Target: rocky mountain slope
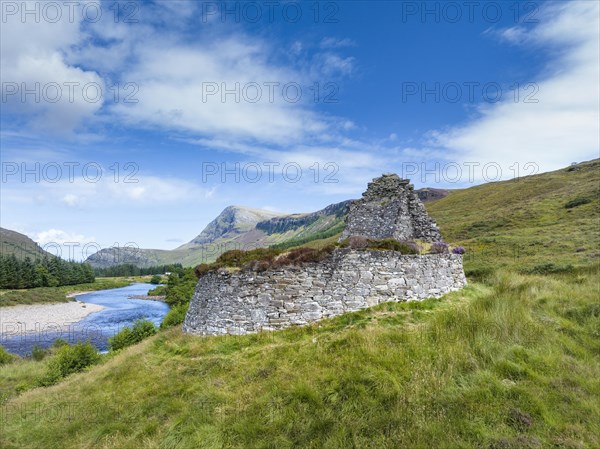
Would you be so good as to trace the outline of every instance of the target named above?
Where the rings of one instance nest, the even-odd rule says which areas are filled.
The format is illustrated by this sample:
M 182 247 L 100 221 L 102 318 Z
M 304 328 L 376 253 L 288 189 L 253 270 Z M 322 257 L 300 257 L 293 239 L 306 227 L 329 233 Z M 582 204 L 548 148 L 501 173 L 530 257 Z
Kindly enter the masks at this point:
M 121 264 L 129 263 L 142 267 L 175 263 L 182 263 L 185 267 L 213 261 L 223 252 L 233 249 L 251 249 L 268 246 L 299 238 L 305 239 L 341 225 L 345 216 L 348 201 L 328 206 L 322 210 L 313 213 L 284 215 L 264 210 L 247 208 L 239 206 L 229 206 L 196 237 L 189 242 L 173 250 L 140 249 L 134 248 L 108 248 L 91 255 L 86 261 L 94 267 L 108 267 Z
M 208 244 L 212 243 L 226 235 L 233 235 L 251 231 L 256 227 L 257 223 L 276 217 L 281 216 L 282 214 L 259 209 L 255 209 L 238 206 L 229 206 L 223 210 L 217 218 L 208 224 L 206 228 L 196 237 L 189 242 L 177 248 L 177 250 L 189 249 L 199 245 Z

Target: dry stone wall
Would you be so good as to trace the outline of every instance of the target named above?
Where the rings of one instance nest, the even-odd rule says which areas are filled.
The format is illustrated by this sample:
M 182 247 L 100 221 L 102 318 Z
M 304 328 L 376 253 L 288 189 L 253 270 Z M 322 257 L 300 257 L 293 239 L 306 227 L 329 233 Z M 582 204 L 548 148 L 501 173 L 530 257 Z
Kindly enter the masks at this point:
M 417 300 L 440 295 L 464 287 L 466 283 L 461 256 L 452 254 L 406 255 L 392 251 L 337 249 L 324 261 L 258 272 L 249 270 L 233 273 L 224 270 L 207 273 L 200 278 L 183 325 L 184 332 L 202 335 L 241 334 L 280 329 L 295 325 L 301 325 L 369 307 L 383 302 Z M 386 174 L 372 181 L 361 199 L 351 203 L 342 239 L 352 236 L 362 236 L 373 239 L 420 240 L 431 242 L 441 241 L 442 237 L 435 223 L 429 216 L 409 181 L 394 174 Z
M 445 293 L 462 288 L 466 285 L 461 256 L 452 254 L 405 255 L 392 251 L 338 249 L 326 260 L 297 267 L 291 266 L 262 272 L 246 271 L 231 273 L 223 270 L 206 274 L 200 278 L 183 326 L 185 332 L 201 335 L 244 334 L 268 330 L 276 330 L 295 325 L 303 325 L 323 319 L 366 308 L 384 302 L 414 300 L 440 296 Z

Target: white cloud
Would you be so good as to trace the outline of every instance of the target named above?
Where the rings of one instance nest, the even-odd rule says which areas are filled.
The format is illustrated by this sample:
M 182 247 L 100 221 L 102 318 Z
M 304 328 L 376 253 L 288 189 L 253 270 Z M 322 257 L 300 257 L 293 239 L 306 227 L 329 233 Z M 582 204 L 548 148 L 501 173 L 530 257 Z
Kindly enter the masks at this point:
M 94 247 L 97 245 L 95 237 L 89 237 L 82 234 L 56 229 L 50 229 L 29 235 L 35 241 L 46 251 L 52 254 L 60 257 L 66 260 L 76 260 L 80 261 L 85 259 L 84 248 L 89 247 Z
M 128 182 L 123 177 L 116 182 L 113 176 L 107 174 L 108 170 L 103 169 L 105 175 L 97 179 L 78 176 L 69 179 L 66 175 L 57 182 L 49 182 L 43 179 L 39 182 L 22 183 L 20 178 L 10 178 L 2 185 L 2 203 L 7 206 L 12 204 L 65 207 L 71 209 L 89 210 L 107 207 L 126 206 L 130 208 L 169 204 L 170 205 L 200 202 L 213 198 L 217 188 L 206 188 L 196 183 L 175 178 L 166 178 L 150 175 L 137 175 Z
M 23 114 L 29 117 L 31 125 L 46 132 L 69 133 L 85 119 L 94 115 L 102 106 L 105 87 L 103 80 L 96 72 L 79 68 L 67 62 L 63 50 L 82 38 L 79 26 L 81 17 L 80 12 L 75 13 L 72 21 L 67 11 L 61 12 L 61 19 L 54 23 L 46 19 L 50 13 L 42 8 L 44 2 L 14 2 L 18 9 L 39 10 L 38 16 L 28 14 L 23 21 L 20 14 L 4 16 L 0 34 L 0 63 L 2 67 L 2 91 L 3 114 Z
M 145 43 L 138 48 L 139 63 L 122 74 L 123 79 L 136 80 L 140 90 L 136 95 L 139 102 L 135 104 L 116 104 L 112 111 L 121 116 L 129 123 L 212 135 L 224 133 L 242 139 L 254 139 L 258 141 L 283 143 L 301 139 L 306 133 L 323 131 L 325 127 L 323 121 L 306 106 L 307 100 L 313 98 L 304 75 L 267 62 L 268 48 L 264 42 L 254 40 L 248 37 L 239 37 L 219 41 L 210 45 L 199 46 L 170 41 L 166 39 Z M 305 86 L 297 90 L 296 85 Z
M 87 237 L 82 234 L 73 233 L 57 229 L 51 229 L 39 232 L 32 236 L 33 240 L 43 246 L 52 243 L 56 243 L 62 245 L 66 243 L 77 242 L 81 244 L 89 243 L 94 241 L 95 237 Z
M 291 51 L 292 53 L 297 55 L 301 53 L 304 47 L 303 46 L 302 42 L 298 41 L 296 41 L 292 44 L 291 49 Z
M 126 126 L 181 132 L 205 136 L 227 135 L 242 141 L 284 145 L 302 142 L 309 136 L 326 135 L 330 120 L 315 110 L 313 86 L 315 82 L 334 82 L 355 72 L 356 61 L 351 57 L 343 57 L 335 53 L 335 49 L 355 45 L 350 39 L 326 38 L 311 52 L 287 65 L 277 44 L 264 38 L 247 35 L 240 26 L 217 27 L 211 22 L 201 29 L 195 28 L 195 38 L 190 41 L 187 27 L 197 24 L 199 9 L 193 2 L 157 2 L 134 6 L 135 25 L 113 20 L 114 11 L 104 5 L 102 20 L 95 23 L 85 19 L 79 4 L 73 21 L 64 10 L 62 19 L 56 23 L 32 20 L 22 21 L 18 15 L 2 26 L 2 53 L 3 81 L 22 83 L 40 83 L 42 94 L 49 83 L 58 83 L 62 94 L 60 101 L 21 101 L 18 95 L 12 95 L 6 105 L 9 118 L 21 113 L 35 129 L 67 133 L 77 129 L 77 139 L 94 137 L 81 137 L 86 127 L 119 122 Z M 291 54 L 305 53 L 306 44 L 298 40 L 291 44 Z M 70 99 L 65 83 L 78 83 Z M 138 89 L 129 99 L 135 102 L 125 102 L 123 98 L 134 89 Z M 103 95 L 95 102 L 96 85 Z
M 447 151 L 445 159 L 461 162 L 470 161 L 482 163 L 495 162 L 503 168 L 503 179 L 515 174 L 507 168 L 516 163 L 522 167 L 529 162 L 536 164 L 541 172 L 560 168 L 572 162 L 598 157 L 600 146 L 600 94 L 598 81 L 600 77 L 599 64 L 600 45 L 599 2 L 583 2 L 552 3 L 545 12 L 538 25 L 532 29 L 516 28 L 501 31 L 500 35 L 511 42 L 531 46 L 539 51 L 550 51 L 553 56 L 534 87 L 528 87 L 521 92 L 519 101 L 515 103 L 513 92 L 503 97 L 507 100 L 481 108 L 479 117 L 463 125 L 447 130 L 432 133 L 432 141 L 442 151 Z M 538 91 L 529 99 L 538 101 L 529 103 L 523 100 L 534 91 L 535 86 Z
M 79 198 L 77 195 L 71 194 L 67 194 L 62 198 L 62 202 L 63 202 L 69 206 L 74 206 L 78 204 L 79 202 Z
M 284 150 L 268 147 L 257 148 L 253 145 L 222 139 L 198 139 L 186 141 L 209 149 L 225 151 L 243 155 L 243 159 L 238 161 L 240 171 L 249 166 L 257 172 L 261 170 L 263 182 L 271 172 L 280 183 L 286 183 L 284 173 L 293 179 L 300 168 L 300 181 L 293 183 L 294 190 L 302 190 L 311 194 L 330 195 L 353 195 L 364 190 L 365 182 L 384 172 L 398 170 L 404 155 L 400 152 L 376 144 L 360 141 L 342 140 L 337 144 L 333 143 L 330 145 L 315 143 L 293 145 Z M 208 183 L 221 182 L 222 178 L 218 171 L 215 175 L 207 177 Z M 232 169 L 234 164 L 228 164 L 227 168 Z M 253 178 L 253 172 L 247 178 Z
M 323 75 L 332 77 L 343 76 L 349 76 L 355 71 L 355 58 L 351 57 L 342 57 L 336 54 L 327 52 L 321 55 L 317 59 L 320 64 L 320 69 Z
M 352 47 L 357 44 L 349 38 L 343 38 L 325 37 L 320 43 L 320 47 L 327 49 L 348 47 Z
M 163 178 L 145 175 L 147 176 L 140 176 L 137 183 L 113 182 L 106 182 L 102 187 L 103 189 L 113 201 L 126 201 L 134 204 L 171 204 L 175 202 L 185 202 L 194 201 L 198 199 L 208 199 L 214 195 L 214 191 L 203 188 L 196 184 L 191 182 L 173 178 Z

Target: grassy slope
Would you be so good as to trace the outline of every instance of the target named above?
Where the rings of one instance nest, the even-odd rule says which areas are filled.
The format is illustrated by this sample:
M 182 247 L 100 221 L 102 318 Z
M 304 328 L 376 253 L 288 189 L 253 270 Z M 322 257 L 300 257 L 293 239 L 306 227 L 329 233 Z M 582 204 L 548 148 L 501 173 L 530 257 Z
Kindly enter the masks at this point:
M 576 195 L 593 193 L 598 185 L 598 170 L 581 170 L 569 179 L 562 171 L 520 181 L 521 189 L 504 182 L 457 192 L 429 206 L 449 241 L 479 248 L 489 245 L 498 255 L 476 249 L 466 266 L 477 267 L 496 263 L 504 268 L 459 292 L 420 303 L 386 304 L 303 328 L 243 337 L 190 337 L 173 328 L 119 354 L 86 373 L 74 375 L 55 387 L 33 390 L 14 396 L 42 370 L 44 362 L 23 361 L 0 368 L 0 383 L 4 395 L 12 398 L 3 409 L 0 446 L 8 448 L 223 448 L 321 448 L 478 447 L 491 448 L 600 447 L 596 424 L 600 419 L 600 358 L 600 319 L 598 265 L 592 255 L 597 248 L 597 200 L 566 213 L 561 206 Z M 546 276 L 519 275 L 514 270 L 540 262 L 579 264 L 571 273 Z M 534 249 L 520 258 L 505 255 L 493 245 L 518 244 L 527 248 L 534 242 Z M 482 232 L 474 224 L 508 217 L 511 223 Z M 520 196 L 520 202 L 509 199 L 510 190 Z M 507 189 L 493 199 L 495 189 Z M 532 202 L 525 196 L 528 192 L 538 199 Z M 573 251 L 585 246 L 583 254 Z
M 52 254 L 45 251 L 34 241 L 25 235 L 14 231 L 3 228 L 0 228 L 0 253 L 6 256 L 14 254 L 21 259 L 29 256 L 32 259 L 37 259 L 45 256 L 50 257 L 54 257 Z
M 5 448 L 152 448 L 156 447 L 209 448 L 233 447 L 240 448 L 491 447 L 598 447 L 600 441 L 595 424 L 600 417 L 598 402 L 598 307 L 593 305 L 598 291 L 592 278 L 545 279 L 527 276 L 499 275 L 491 285 L 473 285 L 461 292 L 447 295 L 443 301 L 431 300 L 422 303 L 388 304 L 305 328 L 252 336 L 193 338 L 173 329 L 127 350 L 86 374 L 75 375 L 56 387 L 29 391 L 5 406 L 6 422 L 0 442 Z M 1 384 L 15 382 L 15 368 L 0 369 Z
M 452 191 L 446 198 L 427 204 L 427 210 L 437 221 L 446 240 L 456 244 L 464 244 L 470 251 L 465 260 L 467 269 L 490 265 L 495 267 L 502 265 L 523 268 L 546 262 L 550 257 L 557 265 L 576 264 L 588 264 L 600 258 L 600 160 L 580 164 L 571 171 L 565 169 L 510 181 L 485 184 L 468 189 Z M 589 203 L 570 209 L 563 207 L 567 202 L 578 197 L 586 197 L 593 200 Z

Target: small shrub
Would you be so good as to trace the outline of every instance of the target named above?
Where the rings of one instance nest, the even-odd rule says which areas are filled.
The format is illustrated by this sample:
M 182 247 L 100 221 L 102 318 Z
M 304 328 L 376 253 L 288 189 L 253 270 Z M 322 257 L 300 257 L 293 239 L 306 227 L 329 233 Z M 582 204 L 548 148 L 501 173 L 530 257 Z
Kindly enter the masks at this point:
M 162 285 L 160 285 L 155 288 L 148 291 L 148 295 L 151 296 L 166 296 L 167 291 L 167 287 Z
M 126 327 L 108 340 L 110 350 L 115 351 L 119 350 L 137 343 L 150 336 L 155 334 L 157 331 L 156 326 L 150 321 L 141 319 L 135 322 L 133 328 Z
M 217 268 L 212 266 L 215 264 L 211 264 L 201 263 L 195 267 L 194 272 L 197 278 L 201 277 L 207 273 Z
M 210 265 L 219 265 L 223 267 L 230 267 L 241 268 L 248 265 L 251 261 L 272 260 L 281 253 L 281 251 L 273 248 L 259 248 L 249 251 L 235 250 L 231 250 L 224 253 L 216 260 L 215 264 Z
M 32 354 L 31 355 L 33 360 L 37 361 L 41 361 L 42 360 L 48 355 L 50 351 L 41 347 L 37 345 L 35 345 L 32 350 Z
M 352 249 L 364 249 L 368 247 L 369 245 L 369 239 L 365 237 L 361 236 L 352 236 L 347 239 L 346 240 L 347 246 Z
M 447 243 L 443 242 L 435 242 L 431 245 L 430 252 L 430 253 L 435 254 L 447 254 L 449 248 Z
M 496 270 L 496 268 L 492 266 L 480 266 L 478 267 L 465 269 L 465 274 L 467 278 L 481 282 L 483 282 L 494 274 Z
M 0 366 L 4 365 L 5 364 L 11 363 L 15 361 L 16 357 L 8 352 L 6 350 L 3 346 L 0 346 Z
M 19 394 L 20 394 L 31 389 L 36 388 L 37 385 L 30 382 L 24 381 L 20 381 L 15 387 L 15 391 Z
M 376 240 L 370 240 L 368 247 L 369 249 L 386 250 L 391 250 L 400 252 L 402 254 L 420 254 L 421 248 L 415 242 L 405 241 L 399 241 L 394 239 L 388 238 L 390 239 Z
M 414 242 L 400 242 L 405 246 L 400 251 L 404 254 L 420 254 L 422 249 L 422 247 L 418 244 Z
M 551 274 L 566 273 L 570 273 L 574 271 L 574 267 L 571 264 L 562 266 L 561 265 L 557 265 L 551 262 L 539 264 L 529 268 L 524 268 L 519 271 L 525 274 L 537 274 L 542 275 Z
M 66 340 L 59 338 L 54 341 L 52 347 L 55 348 L 59 348 L 64 346 L 68 346 L 69 344 Z
M 281 256 L 274 261 L 273 266 L 277 267 L 280 266 L 291 265 L 298 266 L 304 263 L 318 262 L 323 260 L 329 256 L 334 251 L 336 247 L 335 245 L 329 245 L 321 249 L 305 248 L 299 248 Z
M 183 323 L 188 309 L 189 307 L 189 303 L 185 304 L 180 304 L 173 307 L 170 310 L 164 318 L 160 326 L 161 329 L 169 328 Z
M 157 285 L 161 283 L 161 276 L 157 275 L 153 275 L 151 279 L 150 278 L 150 283 L 154 285 Z
M 101 357 L 94 346 L 89 341 L 85 343 L 80 342 L 72 346 L 66 345 L 59 347 L 55 354 L 50 360 L 48 364 L 48 369 L 45 377 L 40 380 L 40 385 L 44 386 L 51 385 L 68 375 L 82 371 L 89 366 L 97 363 Z
M 465 248 L 461 246 L 457 246 L 452 248 L 452 252 L 453 254 L 457 254 L 461 255 L 466 253 L 466 249 Z
M 581 205 L 590 203 L 592 201 L 590 198 L 586 197 L 578 197 L 566 203 L 564 207 L 567 209 L 570 209 Z

